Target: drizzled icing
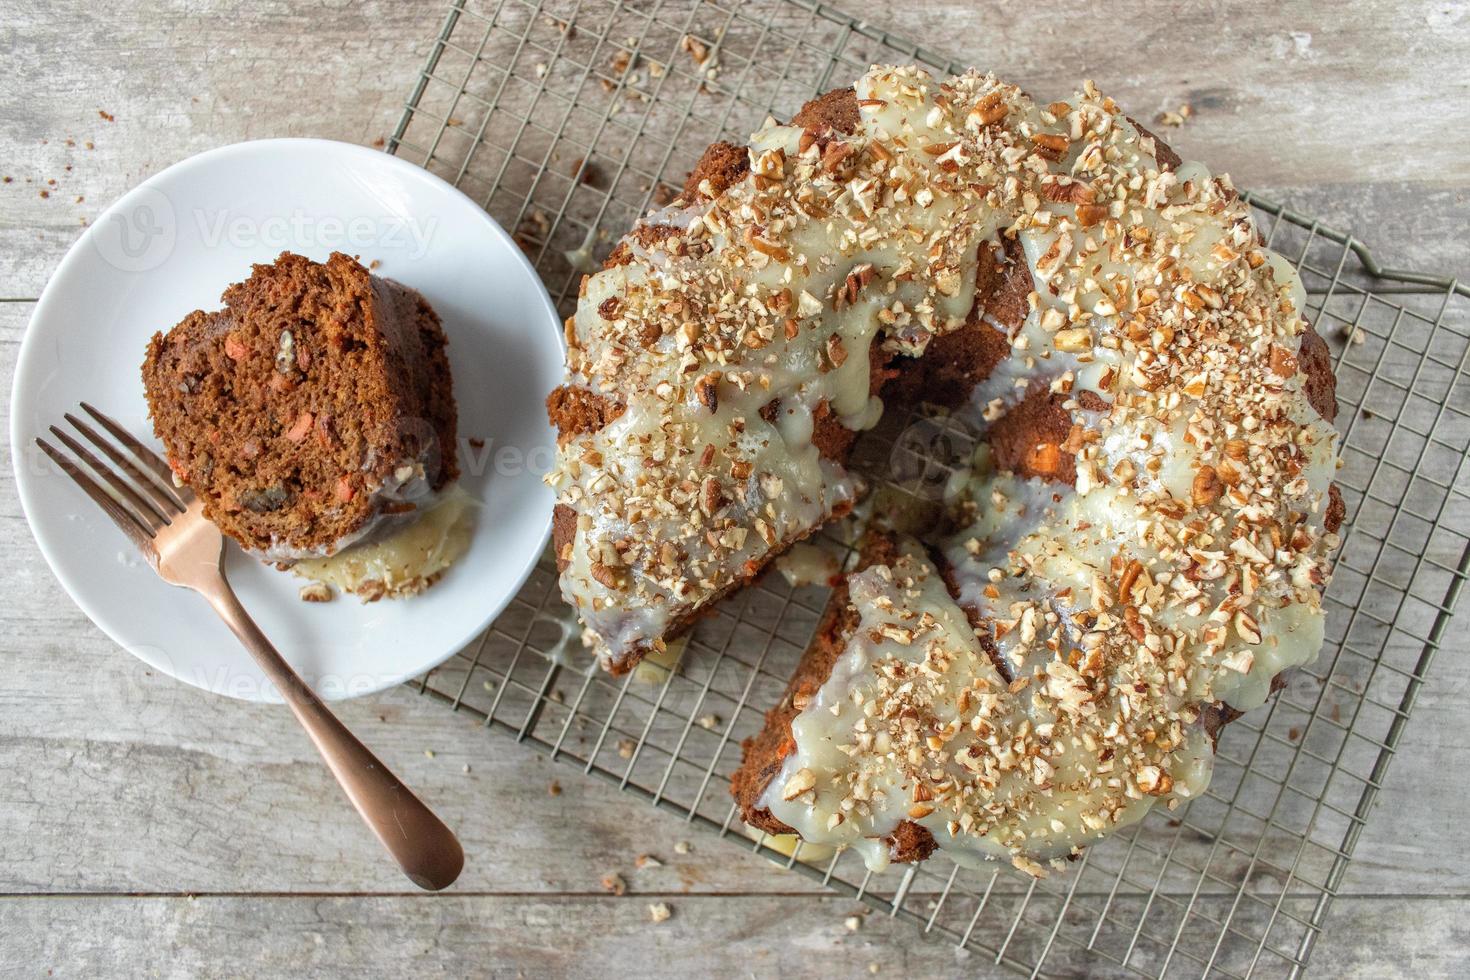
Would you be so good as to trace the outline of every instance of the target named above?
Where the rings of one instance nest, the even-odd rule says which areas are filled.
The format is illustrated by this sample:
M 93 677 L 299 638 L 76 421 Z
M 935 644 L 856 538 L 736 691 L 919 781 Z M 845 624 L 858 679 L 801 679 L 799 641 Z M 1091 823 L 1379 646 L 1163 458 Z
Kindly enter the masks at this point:
M 1304 294 L 1289 265 L 1260 246 L 1247 209 L 1227 183 L 1194 164 L 1162 171 L 1151 142 L 1090 86 L 1074 101 L 1038 107 L 1013 89 L 973 73 L 940 83 L 913 69 L 873 69 L 856 86 L 863 119 L 858 141 L 887 141 L 898 163 L 951 158 L 958 167 L 928 185 L 935 198 L 984 194 L 975 219 L 1019 238 L 1034 285 L 1027 319 L 1009 335 L 1013 353 L 975 393 L 966 414 L 983 430 L 1039 380 L 1061 395 L 1075 425 L 1063 448 L 1076 456 L 1076 488 L 994 472 L 986 446 L 949 488 L 952 534 L 939 544 L 958 602 L 914 543 L 892 567 L 876 567 L 851 578 L 851 597 L 861 621 L 827 681 L 791 724 L 796 746 L 759 802 L 810 841 L 858 846 L 873 868 L 888 860 L 887 838 L 904 819 L 918 822 L 959 859 L 1005 855 L 1033 874 L 1088 841 L 1139 820 L 1160 799 L 1172 807 L 1207 785 L 1212 746 L 1204 721 L 1216 700 L 1243 711 L 1264 702 L 1276 673 L 1314 658 L 1323 640 L 1320 590 L 1334 537 L 1323 526 L 1337 437 L 1306 400 L 1299 359 Z

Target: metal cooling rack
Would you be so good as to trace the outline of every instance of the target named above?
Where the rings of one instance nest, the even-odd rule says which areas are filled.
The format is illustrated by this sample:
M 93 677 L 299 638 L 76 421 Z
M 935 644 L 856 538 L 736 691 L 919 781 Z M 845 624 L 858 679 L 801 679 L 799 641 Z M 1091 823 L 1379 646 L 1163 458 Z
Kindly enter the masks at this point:
M 1094 846 L 1068 871 L 1037 882 L 1001 865 L 980 872 L 961 870 L 940 854 L 923 865 L 868 874 L 857 857 L 746 838 L 725 789 L 740 747 L 778 697 L 824 606 L 825 588 L 791 588 L 776 574 L 723 603 L 699 625 L 676 665 L 647 664 L 623 680 L 589 669 L 546 560 L 502 617 L 455 658 L 416 683 L 424 693 L 694 823 L 957 944 L 1030 975 L 1087 971 L 1108 963 L 1145 976 L 1275 976 L 1300 974 L 1339 886 L 1470 569 L 1470 290 L 1450 280 L 1380 268 L 1357 240 L 1269 202 L 1251 199 L 1270 245 L 1295 260 L 1310 294 L 1313 320 L 1335 350 L 1344 464 L 1338 479 L 1350 515 L 1328 596 L 1327 643 L 1316 665 L 1296 672 L 1274 701 L 1224 730 L 1209 793 L 1175 814 L 1157 809 L 1139 826 Z M 642 212 L 668 198 L 712 138 L 744 139 L 769 113 L 786 118 L 809 96 L 848 81 L 874 62 L 916 62 L 945 73 L 965 67 L 821 5 L 801 2 L 453 0 L 388 149 L 448 179 L 483 204 L 528 252 L 564 314 L 571 313 L 586 251 L 599 259 Z M 943 472 L 945 447 L 962 452 L 967 434 L 950 420 L 923 414 L 889 419 L 858 446 L 861 465 L 890 491 L 924 497 Z M 838 526 L 819 540 L 839 558 L 848 554 L 847 528 Z

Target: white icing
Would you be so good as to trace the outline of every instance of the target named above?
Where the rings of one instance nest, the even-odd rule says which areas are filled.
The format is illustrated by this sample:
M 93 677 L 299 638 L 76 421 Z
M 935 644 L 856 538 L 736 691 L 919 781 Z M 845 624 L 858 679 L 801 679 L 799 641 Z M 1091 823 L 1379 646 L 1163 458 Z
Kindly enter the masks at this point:
M 331 556 L 298 561 L 291 568 L 296 574 L 368 598 L 405 595 L 419 591 L 449 568 L 468 549 L 475 500 L 456 483 L 442 492 L 431 506 L 419 512 L 414 520 L 385 536 L 341 550 Z
M 840 563 L 836 556 L 816 545 L 799 541 L 775 561 L 776 568 L 793 588 L 814 585 L 827 585 L 840 571 Z

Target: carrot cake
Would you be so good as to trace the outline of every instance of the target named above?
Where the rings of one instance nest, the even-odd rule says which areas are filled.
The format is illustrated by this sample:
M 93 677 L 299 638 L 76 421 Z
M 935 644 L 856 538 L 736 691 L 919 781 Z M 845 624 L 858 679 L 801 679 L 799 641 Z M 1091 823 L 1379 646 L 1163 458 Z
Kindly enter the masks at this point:
M 1267 249 L 1229 179 L 1183 161 L 1088 83 L 1074 99 L 1043 104 L 978 71 L 942 80 L 914 68 L 874 67 L 854 85 L 810 102 L 787 126 L 770 122 L 744 147 L 718 143 L 706 152 L 679 201 L 642 221 L 584 287 L 568 331 L 568 382 L 547 403 L 561 434 L 554 539 L 563 585 L 605 667 L 624 671 L 797 540 L 853 506 L 861 485 L 844 464 L 854 435 L 878 420 L 884 400 L 941 402 L 970 419 L 986 443 L 949 489 L 944 524 L 923 542 L 892 536 L 870 550 L 763 732 L 751 741 L 733 787 L 747 819 L 765 829 L 861 849 L 872 867 L 945 848 L 961 859 L 1004 855 L 1032 872 L 1139 818 L 1157 801 L 1173 806 L 1203 790 L 1219 724 L 1265 700 L 1280 672 L 1315 658 L 1323 638 L 1320 594 L 1343 509 L 1335 491 L 1334 385 L 1324 345 L 1304 319 L 1305 295 L 1290 264 Z
M 142 370 L 151 418 L 177 479 L 201 497 L 207 516 L 252 555 L 283 566 L 307 559 L 323 559 L 409 522 L 431 506 L 457 477 L 456 416 L 444 334 L 437 316 L 420 294 L 398 283 L 374 276 L 352 257 L 335 252 L 324 264 L 285 252 L 271 265 L 255 265 L 249 279 L 225 289 L 221 311 L 195 311 L 169 331 L 153 335 Z

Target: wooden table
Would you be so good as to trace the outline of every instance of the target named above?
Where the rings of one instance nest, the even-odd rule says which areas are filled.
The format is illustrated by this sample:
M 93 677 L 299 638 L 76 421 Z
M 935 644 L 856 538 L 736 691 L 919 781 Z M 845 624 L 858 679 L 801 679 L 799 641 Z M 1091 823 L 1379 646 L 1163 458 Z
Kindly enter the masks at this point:
M 675 854 L 689 828 L 606 786 L 546 761 L 403 688 L 343 706 L 343 718 L 458 829 L 471 860 L 458 886 L 442 897 L 411 891 L 354 816 L 285 711 L 207 696 L 145 671 L 82 617 L 50 574 L 25 525 L 8 460 L 0 470 L 0 539 L 8 562 L 0 589 L 0 973 L 23 975 L 416 974 L 803 973 L 977 976 L 989 965 L 877 915 L 848 931 L 853 904 L 716 840 L 694 835 L 692 852 Z M 1470 8 L 1459 2 L 1285 3 L 1085 5 L 869 0 L 862 13 L 924 43 L 974 60 L 1039 93 L 1064 93 L 1089 76 L 1143 119 L 1187 102 L 1195 110 L 1185 126 L 1168 134 L 1175 147 L 1363 238 L 1386 262 L 1450 274 L 1470 274 Z M 0 370 L 10 374 L 36 296 L 84 224 L 129 187 L 174 161 L 217 145 L 264 136 L 311 135 L 372 144 L 389 134 L 445 10 L 441 0 L 318 3 L 8 0 L 0 8 L 5 84 L 0 85 Z M 1467 675 L 1454 653 L 1467 653 L 1463 628 L 1429 680 L 1370 824 L 1314 956 L 1319 976 L 1463 974 L 1470 960 L 1462 917 L 1470 914 L 1462 816 L 1470 802 Z M 629 882 L 627 897 L 606 895 L 599 879 L 615 870 Z M 662 900 L 674 910 L 670 922 L 652 926 L 646 906 Z M 663 867 L 634 869 L 639 853 L 658 855 Z

